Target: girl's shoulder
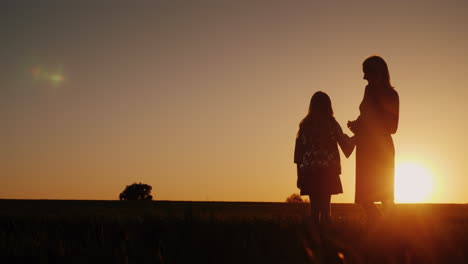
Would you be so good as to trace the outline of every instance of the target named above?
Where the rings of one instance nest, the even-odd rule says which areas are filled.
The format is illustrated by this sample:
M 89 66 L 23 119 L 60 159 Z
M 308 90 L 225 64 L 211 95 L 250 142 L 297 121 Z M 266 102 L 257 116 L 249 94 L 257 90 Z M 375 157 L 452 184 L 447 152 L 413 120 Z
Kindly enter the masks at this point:
M 342 129 L 341 126 L 335 118 L 333 117 L 334 118 L 330 121 L 331 125 L 331 129 L 338 134 L 341 134 L 342 133 Z
M 330 117 L 322 121 L 324 122 L 322 123 L 318 126 L 322 133 L 333 134 L 338 134 L 341 130 L 342 132 L 341 127 L 335 118 L 336 117 L 330 116 Z
M 335 127 L 340 127 L 340 126 L 336 119 L 332 116 L 329 121 L 332 126 Z
M 331 117 L 308 119 L 304 119 L 300 124 L 300 130 L 316 130 L 333 129 L 336 127 L 340 127 L 339 123 L 336 120 L 333 116 L 329 116 Z

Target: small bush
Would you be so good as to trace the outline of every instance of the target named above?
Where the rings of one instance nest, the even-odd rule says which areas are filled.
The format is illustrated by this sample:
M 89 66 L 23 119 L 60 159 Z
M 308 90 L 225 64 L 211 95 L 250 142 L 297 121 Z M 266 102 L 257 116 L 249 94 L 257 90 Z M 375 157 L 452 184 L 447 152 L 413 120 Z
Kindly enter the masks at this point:
M 141 183 L 134 183 L 131 185 L 127 185 L 123 192 L 119 195 L 119 199 L 122 200 L 152 200 L 153 196 L 152 198 L 151 192 L 152 188 L 150 185 L 144 184 L 140 182 Z
M 289 203 L 305 203 L 309 202 L 308 199 L 302 199 L 302 198 L 299 194 L 295 193 L 293 194 L 291 194 L 288 198 L 287 196 L 286 202 Z

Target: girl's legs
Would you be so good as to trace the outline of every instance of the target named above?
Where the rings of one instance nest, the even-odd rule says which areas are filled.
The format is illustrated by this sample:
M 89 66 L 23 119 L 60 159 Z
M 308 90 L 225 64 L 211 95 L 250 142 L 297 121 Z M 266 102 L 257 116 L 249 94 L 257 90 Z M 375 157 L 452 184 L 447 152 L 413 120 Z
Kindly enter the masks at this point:
M 331 195 L 329 194 L 325 194 L 321 195 L 309 195 L 310 202 L 311 208 L 311 214 L 312 220 L 314 224 L 320 224 L 327 223 L 330 221 L 331 215 L 330 205 Z
M 314 195 L 309 195 L 310 204 L 311 208 L 311 214 L 312 222 L 314 225 L 318 225 L 320 221 L 320 208 L 317 197 L 312 196 Z
M 321 197 L 320 205 L 321 219 L 321 223 L 329 223 L 331 219 L 331 211 L 330 206 L 331 196 L 330 194 L 326 194 Z

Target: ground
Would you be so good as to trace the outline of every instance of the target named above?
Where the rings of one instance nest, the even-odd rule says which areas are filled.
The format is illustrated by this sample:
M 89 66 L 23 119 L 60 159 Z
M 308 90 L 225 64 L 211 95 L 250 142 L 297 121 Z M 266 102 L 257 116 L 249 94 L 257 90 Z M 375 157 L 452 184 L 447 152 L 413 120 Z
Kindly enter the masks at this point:
M 67 201 L 45 200 L 0 200 L 0 256 L 10 263 L 34 262 L 43 263 L 259 263 L 465 263 L 468 258 L 468 205 L 456 204 L 401 204 L 377 222 L 369 223 L 358 206 L 351 204 L 332 204 L 333 224 L 317 227 L 311 225 L 308 213 L 308 204 L 221 202 L 124 201 Z

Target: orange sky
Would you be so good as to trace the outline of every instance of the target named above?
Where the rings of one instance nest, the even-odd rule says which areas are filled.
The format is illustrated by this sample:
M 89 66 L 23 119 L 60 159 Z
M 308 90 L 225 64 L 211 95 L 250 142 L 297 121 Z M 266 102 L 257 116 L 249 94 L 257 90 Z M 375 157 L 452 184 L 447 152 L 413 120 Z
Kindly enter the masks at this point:
M 282 201 L 290 194 L 297 191 L 293 155 L 294 141 L 299 122 L 305 115 L 311 95 L 318 90 L 326 91 L 331 97 L 336 118 L 347 134 L 346 120 L 355 120 L 366 83 L 362 78 L 361 63 L 368 55 L 380 54 L 388 63 L 393 84 L 400 95 L 400 126 L 395 138 L 396 162 L 414 162 L 429 169 L 433 175 L 436 189 L 429 202 L 468 202 L 464 135 L 468 125 L 464 121 L 468 106 L 464 101 L 468 96 L 468 57 L 467 3 L 454 1 L 361 1 L 325 4 L 313 1 L 252 1 L 225 3 L 217 1 L 160 1 L 128 5 L 123 1 L 103 1 L 98 4 L 71 3 L 56 4 L 54 0 L 24 5 L 18 2 L 7 5 L 0 17 L 2 49 L 0 80 L 0 115 L 3 125 L 0 134 L 0 198 L 55 199 L 116 199 L 126 185 L 139 181 L 152 185 L 155 199 L 171 200 Z M 342 157 L 344 194 L 333 196 L 333 202 L 354 202 L 354 154 L 347 160 Z

